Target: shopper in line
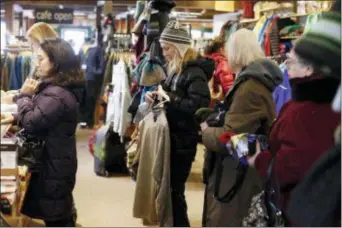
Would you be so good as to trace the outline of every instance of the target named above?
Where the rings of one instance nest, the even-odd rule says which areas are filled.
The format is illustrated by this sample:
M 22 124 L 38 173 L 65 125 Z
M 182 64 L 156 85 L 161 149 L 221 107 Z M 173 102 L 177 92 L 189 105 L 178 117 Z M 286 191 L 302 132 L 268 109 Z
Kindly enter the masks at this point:
M 51 25 L 48 24 L 44 22 L 38 22 L 34 24 L 27 30 L 26 35 L 30 44 L 31 44 L 32 51 L 31 66 L 30 74 L 29 74 L 28 78 L 34 78 L 37 62 L 36 64 L 38 50 L 40 47 L 40 43 L 44 41 L 46 39 L 54 39 L 58 38 L 58 35 Z M 2 98 L 2 102 L 11 104 L 12 102 L 13 104 L 13 94 L 17 94 L 21 91 L 15 91 L 14 93 L 8 96 Z M 73 204 L 73 211 L 75 222 L 77 219 L 77 212 L 74 203 Z
M 16 123 L 29 134 L 45 141 L 45 145 L 41 170 L 37 173 L 32 173 L 31 179 L 29 185 L 23 205 L 22 213 L 30 217 L 44 220 L 47 226 L 76 226 L 72 214 L 73 200 L 72 193 L 75 183 L 77 166 L 76 143 L 76 138 L 75 133 L 78 120 L 78 104 L 82 101 L 85 88 L 85 79 L 80 67 L 79 60 L 68 42 L 58 39 L 48 39 L 42 42 L 38 50 L 36 76 L 40 80 L 27 79 L 19 93 L 21 94 L 13 96 L 13 102 L 18 105 L 18 114 L 13 116 L 4 115 L 1 117 L 6 119 L 10 122 Z
M 340 123 L 340 114 L 334 112 L 331 108 L 331 104 L 340 84 L 341 78 L 341 21 L 340 13 L 323 13 L 317 22 L 311 26 L 310 30 L 301 38 L 297 41 L 294 47 L 294 51 L 290 53 L 286 62 L 292 88 L 292 100 L 285 104 L 272 128 L 269 138 L 269 142 L 272 153 L 276 153 L 275 166 L 275 173 L 280 189 L 281 199 L 279 207 L 282 209 L 286 217 L 286 211 L 290 196 L 295 186 L 301 182 L 314 163 L 334 145 L 334 131 Z M 272 155 L 270 151 L 265 151 L 251 158 L 250 163 L 255 165 L 261 176 L 265 176 Z M 288 225 L 292 225 L 290 220 Z
M 215 184 L 218 166 L 215 153 L 220 151 L 221 146 L 218 140 L 222 133 L 227 132 L 231 132 L 237 134 L 246 133 L 250 133 L 267 135 L 269 131 L 276 114 L 272 93 L 276 87 L 282 82 L 282 73 L 279 67 L 274 63 L 266 58 L 264 53 L 257 41 L 256 37 L 252 31 L 245 29 L 241 29 L 231 35 L 227 44 L 229 66 L 237 74 L 234 84 L 227 95 L 225 101 L 227 111 L 224 120 L 224 126 L 220 127 L 208 127 L 205 122 L 201 124 L 203 143 L 211 155 L 211 161 L 206 161 L 205 164 L 213 164 L 213 169 L 207 168 L 209 173 L 205 175 L 209 177 L 206 191 L 203 218 L 203 226 L 215 227 L 238 226 L 242 226 L 242 220 L 247 214 L 250 201 L 253 196 L 261 191 L 261 184 L 260 179 L 257 173 L 253 168 L 247 169 L 242 186 L 237 191 L 229 202 L 220 202 L 214 198 Z M 234 185 L 238 172 L 237 168 L 238 162 L 228 155 L 223 161 L 224 170 L 222 174 L 221 183 L 220 194 L 223 195 Z
M 176 21 L 170 21 L 162 33 L 160 39 L 161 46 L 163 50 L 163 54 L 167 61 L 167 70 L 168 76 L 166 80 L 163 84 L 163 88 L 171 100 L 167 105 L 167 119 L 169 124 L 171 139 L 171 180 L 172 196 L 173 218 L 173 226 L 178 227 L 189 227 L 190 225 L 187 213 L 187 206 L 185 198 L 185 183 L 189 175 L 196 153 L 199 126 L 196 124 L 194 115 L 197 110 L 202 107 L 208 107 L 210 100 L 210 94 L 208 86 L 208 82 L 213 75 L 214 67 L 214 61 L 210 59 L 200 57 L 194 50 L 190 48 L 191 40 L 189 35 L 186 29 Z M 152 102 L 154 94 L 159 92 L 148 92 L 146 95 L 147 102 Z
M 225 42 L 222 38 L 218 37 L 212 43 L 206 47 L 205 51 L 205 55 L 210 58 L 214 59 L 216 67 L 214 74 L 214 76 L 210 81 L 209 87 L 211 91 L 211 96 L 213 100 L 222 100 L 232 86 L 234 82 L 234 76 L 231 70 L 228 65 L 228 61 L 225 55 Z

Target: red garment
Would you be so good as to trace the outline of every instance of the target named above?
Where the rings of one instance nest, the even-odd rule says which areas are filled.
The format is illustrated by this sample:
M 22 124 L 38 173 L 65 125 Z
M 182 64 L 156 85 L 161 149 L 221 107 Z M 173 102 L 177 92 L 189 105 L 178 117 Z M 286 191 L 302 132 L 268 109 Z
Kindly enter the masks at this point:
M 214 74 L 215 81 L 215 85 L 220 84 L 222 87 L 224 94 L 226 94 L 234 83 L 234 76 L 231 70 L 228 65 L 228 61 L 226 57 L 223 54 L 219 53 L 214 53 L 206 57 L 208 57 L 214 59 L 215 61 L 216 68 Z
M 331 101 L 317 103 L 317 100 L 329 93 L 334 93 L 334 87 L 333 83 L 340 84 L 337 82 L 332 82 L 327 86 L 325 79 L 310 83 L 315 85 L 308 89 L 308 85 L 300 88 L 293 87 L 293 100 L 284 105 L 278 117 L 271 130 L 269 137 L 269 142 L 271 150 L 276 153 L 275 173 L 279 182 L 281 195 L 280 201 L 281 207 L 285 213 L 291 192 L 296 185 L 301 181 L 314 163 L 330 148 L 334 145 L 333 136 L 334 132 L 340 121 L 340 114 L 334 113 L 331 108 Z M 255 159 L 255 167 L 264 178 L 271 158 L 271 151 L 264 151 Z M 304 94 L 305 95 L 296 96 L 295 92 Z

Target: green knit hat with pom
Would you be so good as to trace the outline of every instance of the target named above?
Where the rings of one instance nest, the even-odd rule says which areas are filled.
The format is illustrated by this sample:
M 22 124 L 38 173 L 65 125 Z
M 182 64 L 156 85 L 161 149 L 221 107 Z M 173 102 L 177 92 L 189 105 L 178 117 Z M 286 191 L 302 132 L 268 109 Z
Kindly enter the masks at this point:
M 300 39 L 295 42 L 294 51 L 303 59 L 313 63 L 314 65 L 319 67 L 318 70 L 326 76 L 331 76 L 339 78 L 341 77 L 341 14 L 336 12 L 325 12 L 320 15 L 316 23 L 312 24 L 310 27 Z

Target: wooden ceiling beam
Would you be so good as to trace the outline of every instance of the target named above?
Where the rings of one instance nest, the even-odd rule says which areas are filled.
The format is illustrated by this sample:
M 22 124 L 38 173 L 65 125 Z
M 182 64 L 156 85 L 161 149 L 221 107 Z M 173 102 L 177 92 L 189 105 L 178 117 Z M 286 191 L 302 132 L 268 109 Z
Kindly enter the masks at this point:
M 91 6 L 95 6 L 97 5 L 97 1 L 95 0 L 76 0 L 78 1 L 57 0 L 53 1 L 41 0 L 37 2 L 38 1 L 36 0 L 28 0 L 22 1 L 18 0 L 20 1 L 13 1 L 14 4 L 25 5 L 37 6 L 37 3 L 41 6 L 54 6 L 63 5 L 74 6 L 81 5 L 86 6 L 84 5 Z

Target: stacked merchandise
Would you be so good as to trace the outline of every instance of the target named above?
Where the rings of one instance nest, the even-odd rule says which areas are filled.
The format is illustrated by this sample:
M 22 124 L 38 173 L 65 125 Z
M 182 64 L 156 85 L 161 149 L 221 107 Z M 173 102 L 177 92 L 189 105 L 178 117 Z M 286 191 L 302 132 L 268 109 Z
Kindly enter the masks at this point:
M 18 178 L 18 169 L 17 158 L 16 145 L 14 140 L 2 138 L 0 147 L 1 149 L 1 205 L 0 203 L 1 209 L 1 213 L 8 215 L 12 215 L 13 212 L 15 212 L 15 205 L 18 200 L 18 185 L 19 187 Z
M 284 54 L 289 51 L 292 47 L 292 40 L 298 38 L 303 32 L 303 26 L 299 25 L 294 21 L 289 18 L 281 18 L 277 15 L 273 15 L 269 17 L 264 16 L 260 18 L 260 19 L 255 26 L 253 30 L 257 37 L 260 44 L 265 52 L 266 56 L 276 56 L 280 54 Z

